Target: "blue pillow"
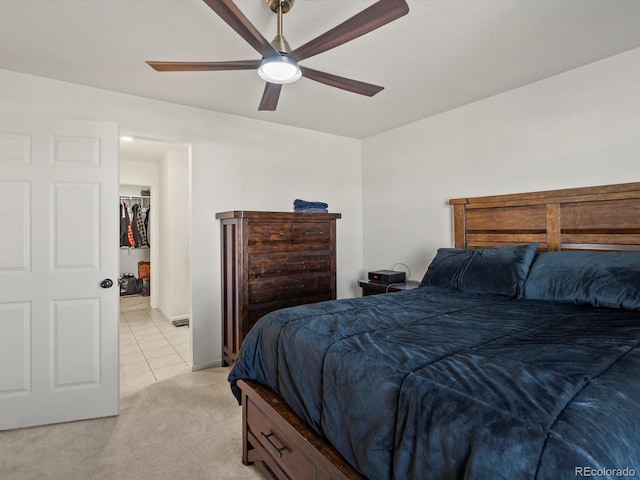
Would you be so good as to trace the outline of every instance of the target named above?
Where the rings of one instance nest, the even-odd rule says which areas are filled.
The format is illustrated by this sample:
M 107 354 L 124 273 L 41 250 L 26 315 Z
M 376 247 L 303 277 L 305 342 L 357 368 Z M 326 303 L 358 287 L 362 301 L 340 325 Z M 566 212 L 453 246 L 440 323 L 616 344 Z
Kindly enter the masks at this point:
M 436 256 L 429 266 L 427 271 L 420 286 L 429 285 L 444 286 L 468 292 L 504 295 L 513 297 L 519 295 L 535 255 L 537 242 L 525 245 L 479 249 L 468 249 L 442 248 L 438 250 Z
M 474 250 L 450 248 L 440 248 L 428 268 L 421 282 L 420 286 L 428 285 L 441 286 L 458 289 L 462 275 L 472 256 Z
M 524 298 L 540 300 L 549 300 L 574 303 L 588 303 L 595 306 L 630 309 L 640 309 L 640 252 L 620 252 L 566 251 L 540 253 L 534 261 L 524 287 Z

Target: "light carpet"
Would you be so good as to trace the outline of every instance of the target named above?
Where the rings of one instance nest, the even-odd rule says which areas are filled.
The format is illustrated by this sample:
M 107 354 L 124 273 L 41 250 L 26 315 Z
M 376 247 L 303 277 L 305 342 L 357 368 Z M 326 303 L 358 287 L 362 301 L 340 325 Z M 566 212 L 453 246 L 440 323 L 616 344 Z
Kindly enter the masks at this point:
M 196 480 L 263 480 L 255 467 L 243 465 L 241 461 L 241 409 L 230 391 L 227 379 L 229 368 L 213 368 L 207 370 L 186 373 L 152 384 L 121 399 L 120 416 L 0 432 L 0 477 L 5 480 Z

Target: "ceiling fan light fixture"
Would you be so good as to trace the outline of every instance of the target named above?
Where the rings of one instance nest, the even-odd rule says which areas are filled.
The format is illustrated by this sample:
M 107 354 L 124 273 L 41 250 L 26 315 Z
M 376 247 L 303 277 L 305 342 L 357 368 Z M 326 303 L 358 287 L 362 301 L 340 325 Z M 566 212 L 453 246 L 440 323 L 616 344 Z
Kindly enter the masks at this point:
M 302 73 L 295 61 L 286 56 L 282 55 L 280 57 L 268 58 L 264 60 L 258 70 L 258 75 L 264 80 L 270 83 L 279 84 L 287 84 L 296 82 L 301 78 Z

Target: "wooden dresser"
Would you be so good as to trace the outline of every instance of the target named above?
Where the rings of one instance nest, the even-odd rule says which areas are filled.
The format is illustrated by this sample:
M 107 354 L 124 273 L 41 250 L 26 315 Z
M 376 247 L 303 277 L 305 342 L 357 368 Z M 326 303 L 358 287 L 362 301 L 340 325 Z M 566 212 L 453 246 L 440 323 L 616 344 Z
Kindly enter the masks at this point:
M 216 214 L 221 223 L 222 316 L 223 344 L 223 360 L 226 365 L 232 364 L 236 359 L 244 337 L 259 318 L 273 310 L 303 304 L 336 299 L 336 221 L 342 214 L 324 213 L 239 211 L 230 211 Z

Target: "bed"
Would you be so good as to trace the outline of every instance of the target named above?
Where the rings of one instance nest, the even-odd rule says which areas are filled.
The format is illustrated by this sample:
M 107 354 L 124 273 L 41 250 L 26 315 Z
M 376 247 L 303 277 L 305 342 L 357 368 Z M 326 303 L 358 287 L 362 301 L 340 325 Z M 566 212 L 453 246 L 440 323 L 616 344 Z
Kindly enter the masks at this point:
M 439 249 L 417 290 L 306 305 L 273 312 L 260 320 L 247 336 L 228 380 L 243 409 L 243 463 L 255 463 L 266 476 L 281 479 L 550 479 L 582 477 L 623 478 L 640 474 L 640 183 L 626 184 L 452 200 L 455 247 Z

